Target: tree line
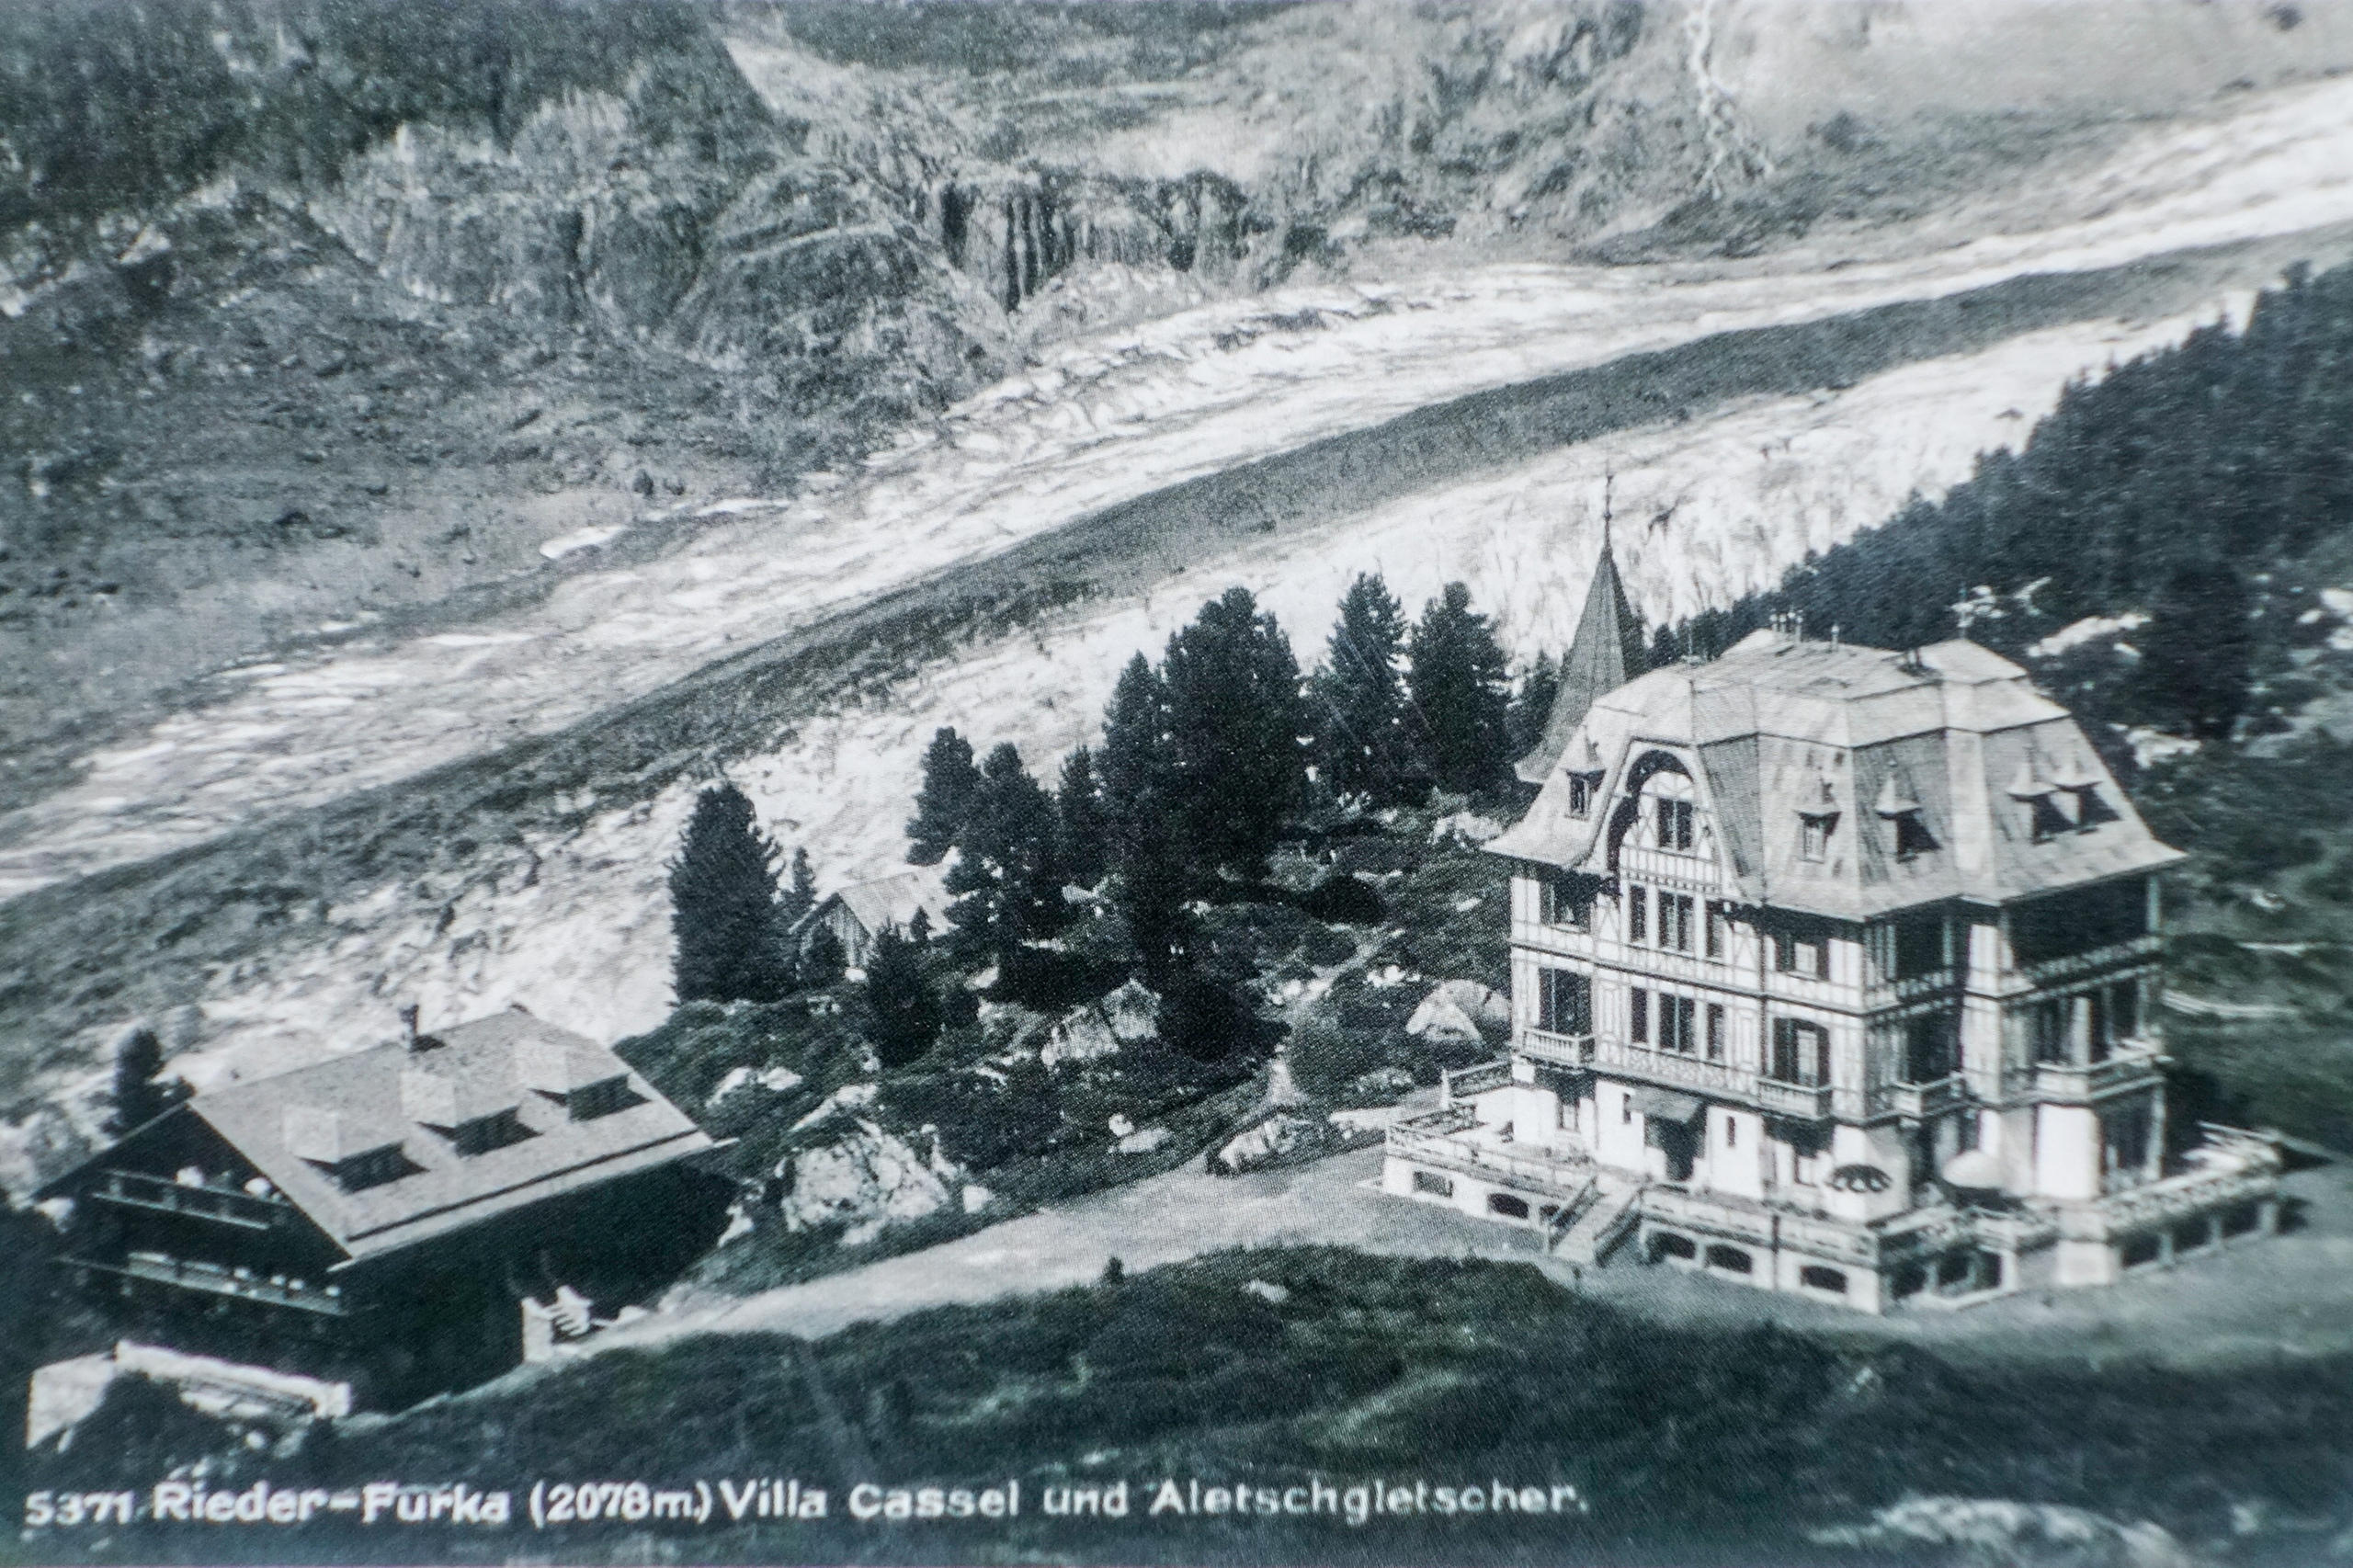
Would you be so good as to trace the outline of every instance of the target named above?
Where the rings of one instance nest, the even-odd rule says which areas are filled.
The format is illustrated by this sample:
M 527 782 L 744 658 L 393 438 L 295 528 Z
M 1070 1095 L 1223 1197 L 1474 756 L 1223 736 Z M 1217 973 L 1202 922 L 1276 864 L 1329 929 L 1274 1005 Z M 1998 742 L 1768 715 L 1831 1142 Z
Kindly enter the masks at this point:
M 2051 631 L 2089 616 L 2146 615 L 2129 638 L 2139 657 L 2052 672 L 2079 715 L 2102 723 L 2145 724 L 2207 740 L 2228 738 L 2248 711 L 2264 653 L 2295 635 L 2297 606 L 2279 601 L 2272 574 L 2353 526 L 2353 267 L 2315 275 L 2301 266 L 2257 297 L 2243 331 L 2218 323 L 2067 388 L 2022 449 L 1981 455 L 1970 478 L 1937 503 L 1915 497 L 1895 518 L 1790 570 L 1777 587 L 1699 617 L 1677 633 L 1711 654 L 1783 613 L 1882 647 L 1914 647 L 1964 633 L 2013 659 Z
M 1550 658 L 1539 658 L 1513 691 L 1506 652 L 1462 584 L 1449 584 L 1411 623 L 1381 576 L 1359 574 L 1344 596 L 1320 664 L 1303 674 L 1283 630 L 1245 588 L 1223 593 L 1170 637 L 1157 664 L 1140 652 L 1120 673 L 1097 744 L 1074 749 L 1049 787 L 1034 777 L 1012 744 L 978 749 L 952 726 L 937 731 L 926 748 L 907 833 L 911 863 L 941 866 L 952 902 L 946 929 L 880 932 L 865 960 L 864 990 L 877 1048 L 887 1062 L 920 1056 L 969 991 L 963 975 L 992 971 L 1000 995 L 1035 1000 L 1067 981 L 1068 958 L 1053 943 L 1091 906 L 1114 917 L 1119 963 L 1162 995 L 1165 1035 L 1201 1054 L 1217 1054 L 1249 1028 L 1235 964 L 1204 942 L 1190 908 L 1199 898 L 1264 894 L 1269 859 L 1289 823 L 1311 806 L 1341 803 L 1379 808 L 1419 801 L 1437 789 L 1471 796 L 1509 787 L 1511 762 L 1540 733 L 1558 682 Z M 671 870 L 677 999 L 768 1002 L 841 977 L 843 955 L 828 930 L 799 930 L 817 902 L 805 850 L 786 862 L 740 790 L 722 783 L 701 792 Z

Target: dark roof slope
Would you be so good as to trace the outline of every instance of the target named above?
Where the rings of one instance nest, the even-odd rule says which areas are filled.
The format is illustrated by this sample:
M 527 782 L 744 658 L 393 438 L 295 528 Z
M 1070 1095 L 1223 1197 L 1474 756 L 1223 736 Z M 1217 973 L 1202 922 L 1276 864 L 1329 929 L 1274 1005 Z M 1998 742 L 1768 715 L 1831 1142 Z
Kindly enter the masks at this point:
M 440 1046 L 417 1051 L 397 1043 L 352 1052 L 289 1072 L 200 1094 L 185 1107 L 230 1142 L 356 1261 L 413 1244 L 549 1198 L 671 1163 L 712 1147 L 712 1141 L 607 1047 L 514 1010 L 439 1031 Z M 394 1179 L 347 1192 L 319 1156 L 378 1149 L 396 1141 L 412 1169 Z M 520 1136 L 480 1153 L 462 1153 L 447 1127 L 418 1120 L 418 1111 L 438 1118 L 453 1111 L 461 1119 L 510 1112 Z M 620 1108 L 574 1120 L 550 1070 L 558 1066 L 569 1087 L 628 1079 Z

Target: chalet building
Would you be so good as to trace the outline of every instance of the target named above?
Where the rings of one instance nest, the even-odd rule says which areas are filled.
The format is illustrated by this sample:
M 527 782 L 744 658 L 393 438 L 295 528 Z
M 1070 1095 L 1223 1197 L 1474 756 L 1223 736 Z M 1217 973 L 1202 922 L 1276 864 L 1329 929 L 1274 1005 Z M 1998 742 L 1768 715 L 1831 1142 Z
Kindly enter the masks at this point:
M 844 888 L 824 898 L 801 923 L 795 936 L 803 952 L 819 928 L 832 931 L 849 967 L 863 969 L 876 937 L 884 930 L 895 928 L 904 936 L 916 928 L 919 915 L 923 929 L 935 936 L 946 934 L 951 901 L 937 870 L 915 869 Z
M 63 1266 L 131 1338 L 355 1383 L 364 1400 L 397 1400 L 494 1376 L 520 1355 L 521 1301 L 566 1286 L 626 1290 L 684 1263 L 709 1235 L 707 1184 L 682 1165 L 714 1142 L 608 1049 L 516 1010 L 199 1095 L 155 1119 L 51 1185 L 41 1196 L 73 1199 Z
M 2244 1131 L 2169 1122 L 2159 1028 L 2161 873 L 2181 857 L 2153 838 L 2069 713 L 2034 690 L 2019 667 L 1965 640 L 1900 653 L 1808 639 L 1787 627 L 1754 633 L 1715 662 L 1664 666 L 1616 687 L 1570 680 L 1530 767 L 1542 789 L 1525 818 L 1486 846 L 1511 860 L 1512 1038 L 1508 1058 L 1449 1076 L 1444 1108 L 1392 1131 L 1383 1177 L 1387 1191 L 1543 1229 L 1562 1254 L 1591 1262 L 1630 1241 L 1642 1257 L 1878 1312 L 1898 1303 L 1965 1303 L 2017 1290 L 2101 1284 L 2127 1270 L 2272 1230 L 2278 1207 L 2276 1147 Z M 1587 615 L 1631 619 L 1606 557 Z M 1586 625 L 1578 643 L 1631 647 L 1619 627 Z

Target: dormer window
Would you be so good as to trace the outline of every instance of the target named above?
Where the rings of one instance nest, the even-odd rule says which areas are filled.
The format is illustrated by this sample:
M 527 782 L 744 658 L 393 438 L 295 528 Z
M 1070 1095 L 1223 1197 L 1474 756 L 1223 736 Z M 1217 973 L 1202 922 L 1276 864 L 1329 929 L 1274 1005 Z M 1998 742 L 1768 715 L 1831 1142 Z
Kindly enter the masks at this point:
M 1819 862 L 1826 859 L 1837 816 L 1836 812 L 1804 812 L 1801 814 L 1800 854 L 1803 860 Z
M 1891 774 L 1875 802 L 1874 812 L 1893 827 L 1894 853 L 1899 860 L 1908 860 L 1941 847 L 1927 824 L 1922 804 Z
M 1690 801 L 1661 798 L 1655 801 L 1655 826 L 1658 846 L 1665 850 L 1688 851 L 1693 844 L 1693 806 Z
M 1597 778 L 1597 775 L 1573 772 L 1568 775 L 1568 810 L 1571 816 L 1579 819 L 1588 818 L 1591 813 Z

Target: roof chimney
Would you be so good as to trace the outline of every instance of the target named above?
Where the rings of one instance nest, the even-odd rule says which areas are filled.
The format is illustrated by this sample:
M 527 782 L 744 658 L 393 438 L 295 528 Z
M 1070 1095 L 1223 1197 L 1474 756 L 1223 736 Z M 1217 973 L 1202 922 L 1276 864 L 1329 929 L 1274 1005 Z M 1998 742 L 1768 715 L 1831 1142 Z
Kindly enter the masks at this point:
M 412 1003 L 400 1008 L 399 1013 L 404 1028 L 405 1045 L 413 1052 L 419 1049 L 419 1034 L 418 1029 L 420 1008 L 418 1005 Z

